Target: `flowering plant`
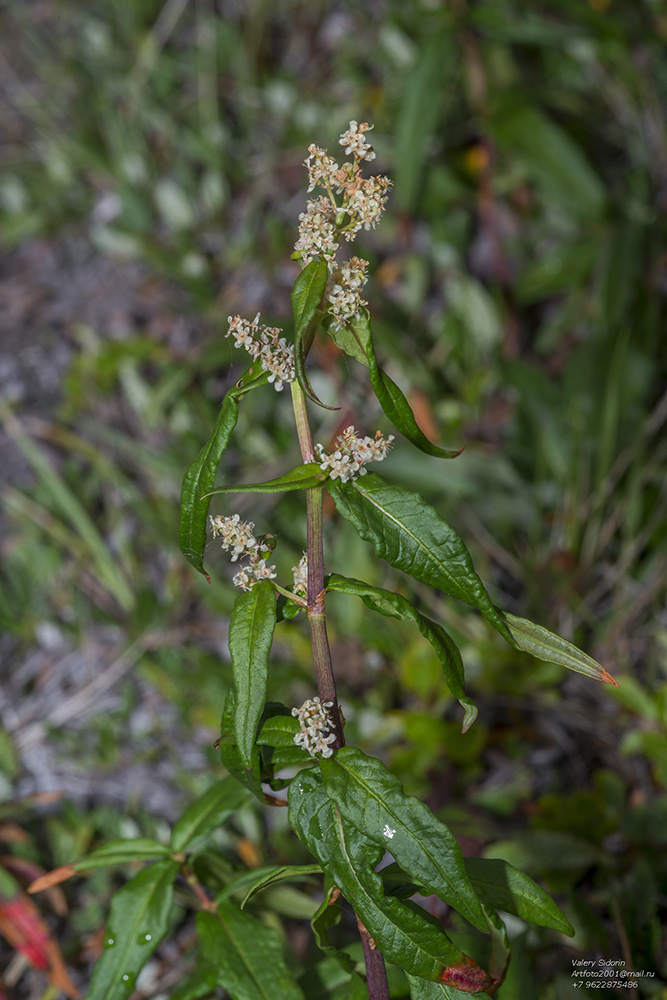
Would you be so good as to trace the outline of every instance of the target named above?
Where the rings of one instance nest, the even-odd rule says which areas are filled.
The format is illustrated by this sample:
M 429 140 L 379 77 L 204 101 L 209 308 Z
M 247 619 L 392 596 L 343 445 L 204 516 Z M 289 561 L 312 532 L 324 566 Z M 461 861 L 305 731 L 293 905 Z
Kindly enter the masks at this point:
M 404 972 L 400 995 L 420 1000 L 492 993 L 503 980 L 511 953 L 500 911 L 570 934 L 570 924 L 541 886 L 504 861 L 465 857 L 451 831 L 425 804 L 407 793 L 381 760 L 347 744 L 327 632 L 325 600 L 329 590 L 360 598 L 371 611 L 415 624 L 440 660 L 445 682 L 463 709 L 463 732 L 473 724 L 478 711 L 466 690 L 462 656 L 447 631 L 402 595 L 324 570 L 323 497 L 327 490 L 337 510 L 390 566 L 473 607 L 513 647 L 608 683 L 616 683 L 602 667 L 566 640 L 494 605 L 461 538 L 420 495 L 367 470 L 367 465 L 387 460 L 395 435 L 361 435 L 352 425 L 342 429 L 329 449 L 313 440 L 308 402 L 323 406 L 310 384 L 305 361 L 317 333 L 328 335 L 343 353 L 367 368 L 371 389 L 395 430 L 424 453 L 450 460 L 460 453 L 435 446 L 420 429 L 405 396 L 377 361 L 364 289 L 369 263 L 358 257 L 343 259 L 343 245 L 379 223 L 391 184 L 387 177 L 362 175 L 376 155 L 366 136 L 372 126 L 352 121 L 339 140 L 348 159 L 341 165 L 323 149 L 311 144 L 306 161 L 310 191 L 322 189 L 301 214 L 294 258 L 303 265 L 292 290 L 293 334 L 252 321 L 230 316 L 228 334 L 253 362 L 224 398 L 212 434 L 184 476 L 179 539 L 184 556 L 203 575 L 207 528 L 239 566 L 232 580 L 238 590 L 228 634 L 234 684 L 224 706 L 219 747 L 228 775 L 192 804 L 174 826 L 168 846 L 146 838 L 107 845 L 77 864 L 51 876 L 51 881 L 98 866 L 137 858 L 155 860 L 114 897 L 106 949 L 96 967 L 88 1000 L 122 996 L 168 929 L 175 879 L 182 875 L 195 896 L 201 961 L 194 976 L 171 994 L 177 1000 L 207 996 L 222 986 L 234 1000 L 303 1000 L 304 990 L 275 930 L 242 908 L 248 899 L 280 881 L 324 875 L 324 890 L 311 921 L 320 947 L 333 949 L 329 933 L 345 899 L 356 916 L 365 962 L 365 976 L 341 947 L 327 973 L 321 996 L 389 1000 L 385 959 Z M 280 393 L 289 384 L 302 464 L 267 482 L 215 487 L 218 466 L 235 428 L 242 398 L 270 384 Z M 315 861 L 230 875 L 198 854 L 200 844 L 252 795 L 268 806 L 287 806 L 290 828 Z M 305 490 L 307 549 L 286 582 L 269 561 L 277 540 L 234 513 L 208 515 L 212 497 L 235 493 L 276 493 Z M 267 703 L 266 691 L 273 635 L 280 622 L 303 612 L 309 627 L 317 692 L 299 707 Z M 435 895 L 491 941 L 482 958 L 469 954 L 421 907 L 408 899 L 417 895 Z M 393 863 L 377 868 L 387 852 Z M 240 907 L 232 897 L 246 894 Z

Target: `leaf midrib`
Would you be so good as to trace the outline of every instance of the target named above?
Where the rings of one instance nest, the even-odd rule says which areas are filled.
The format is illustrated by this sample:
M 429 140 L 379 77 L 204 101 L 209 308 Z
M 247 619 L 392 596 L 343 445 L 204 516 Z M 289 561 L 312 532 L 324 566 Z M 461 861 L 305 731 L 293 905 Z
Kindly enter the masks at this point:
M 147 896 L 141 909 L 138 911 L 137 916 L 132 926 L 132 935 L 128 936 L 124 950 L 117 954 L 116 970 L 114 976 L 115 981 L 109 984 L 110 989 L 103 995 L 106 997 L 113 997 L 113 989 L 118 981 L 117 977 L 125 964 L 128 956 L 135 941 L 135 930 L 143 920 L 145 914 L 150 907 L 152 901 L 163 881 L 170 873 L 169 870 L 165 870 L 154 884 L 151 893 Z M 120 963 L 117 959 L 121 959 Z
M 442 570 L 447 580 L 452 582 L 458 593 L 467 593 L 458 583 L 455 578 L 449 571 L 446 566 L 434 553 L 430 548 L 426 547 L 405 523 L 392 514 L 370 494 L 361 487 L 357 481 L 353 485 L 357 492 L 367 500 L 410 537 L 419 549 L 425 553 L 427 558 L 436 563 Z
M 381 799 L 379 795 L 375 794 L 372 788 L 363 782 L 360 777 L 353 772 L 343 761 L 337 759 L 334 761 L 352 777 L 367 794 L 371 798 L 375 800 L 391 815 L 392 819 L 418 843 L 426 856 L 430 859 L 435 866 L 438 867 L 437 862 L 432 853 L 427 849 L 422 840 L 417 840 L 417 838 L 407 830 L 405 823 L 401 821 L 393 810 Z M 455 889 L 457 888 L 444 876 L 447 883 L 450 888 Z
M 256 983 L 266 1000 L 272 1000 L 271 994 L 265 992 L 262 981 L 255 976 L 252 966 L 248 962 L 244 953 L 239 943 L 232 933 L 229 925 L 219 913 L 216 914 L 224 932 L 232 943 L 234 947 L 249 975 L 252 981 Z
M 373 898 L 358 877 L 354 864 L 348 853 L 344 835 L 342 820 L 337 804 L 332 802 L 336 818 L 336 825 L 342 850 L 357 884 L 364 895 L 380 911 L 387 922 L 392 925 L 401 936 L 406 939 L 420 952 L 439 964 L 442 969 L 446 968 L 441 958 L 437 955 L 433 955 L 419 942 L 412 937 L 409 931 L 402 927 L 392 919 L 390 914 Z

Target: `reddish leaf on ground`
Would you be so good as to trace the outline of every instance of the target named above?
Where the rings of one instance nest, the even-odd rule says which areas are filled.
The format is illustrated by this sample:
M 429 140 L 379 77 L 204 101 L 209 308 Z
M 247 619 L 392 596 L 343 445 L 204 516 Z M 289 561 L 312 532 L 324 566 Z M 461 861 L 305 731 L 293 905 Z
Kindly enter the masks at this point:
M 36 879 L 28 886 L 27 891 L 31 894 L 43 891 L 71 878 L 77 873 L 72 865 L 65 865 L 57 868 Z
M 69 978 L 58 946 L 51 936 L 50 931 L 34 902 L 23 892 L 10 874 L 5 869 L 0 869 L 0 933 L 16 951 L 25 956 L 32 965 L 46 974 L 52 985 L 62 990 L 72 1000 L 77 1000 L 81 995 Z

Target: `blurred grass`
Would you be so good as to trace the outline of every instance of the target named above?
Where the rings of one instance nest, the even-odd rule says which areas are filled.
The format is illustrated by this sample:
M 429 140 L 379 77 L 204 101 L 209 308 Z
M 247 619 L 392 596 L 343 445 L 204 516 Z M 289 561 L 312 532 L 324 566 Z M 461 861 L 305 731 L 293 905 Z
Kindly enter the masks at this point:
M 178 792 L 205 784 L 214 756 L 193 749 L 211 741 L 229 677 L 224 657 L 225 618 L 233 601 L 225 562 L 210 552 L 217 578 L 209 589 L 193 576 L 175 548 L 179 478 L 204 438 L 239 363 L 223 333 L 232 311 L 287 324 L 295 266 L 287 262 L 306 195 L 302 161 L 310 141 L 332 148 L 349 119 L 374 121 L 378 165 L 395 183 L 387 218 L 358 248 L 372 263 L 369 291 L 380 357 L 408 393 L 425 429 L 466 450 L 454 463 L 439 463 L 397 446 L 385 473 L 424 492 L 469 542 L 481 574 L 507 609 L 559 630 L 599 658 L 622 684 L 619 693 L 604 691 L 505 649 L 469 614 L 418 590 L 460 642 L 481 718 L 463 739 L 429 652 L 408 630 L 372 621 L 353 601 L 331 600 L 332 636 L 352 736 L 370 750 L 382 748 L 410 789 L 427 796 L 477 848 L 491 841 L 560 893 L 577 931 L 577 955 L 597 949 L 660 975 L 639 994 L 664 996 L 667 874 L 659 849 L 667 787 L 666 697 L 665 294 L 667 14 L 658 0 L 560 0 L 353 4 L 126 0 L 121 3 L 7 2 L 0 8 L 0 131 L 0 236 L 5 272 L 2 357 L 21 367 L 25 345 L 66 344 L 69 367 L 58 391 L 41 400 L 28 382 L 3 415 L 4 429 L 24 457 L 24 478 L 5 487 L 0 600 L 5 658 L 17 679 L 6 690 L 38 710 L 40 648 L 49 674 L 59 662 L 54 635 L 69 649 L 101 648 L 111 664 L 137 641 L 143 644 L 136 674 L 119 676 L 120 698 L 109 717 L 89 704 L 67 733 L 51 731 L 47 743 L 95 774 L 111 774 L 135 755 L 166 756 L 177 777 L 164 814 L 177 808 Z M 295 464 L 289 408 L 271 394 L 246 401 L 224 477 L 255 481 Z M 501 996 L 569 997 L 569 952 L 545 932 L 516 933 L 522 962 Z M 340 418 L 371 430 L 382 421 L 368 400 L 363 377 L 321 344 L 316 390 L 329 400 L 350 384 L 350 408 Z M 271 696 L 296 703 L 312 691 L 306 638 L 295 622 L 282 627 Z M 304 546 L 297 499 L 242 501 L 242 513 L 279 535 L 278 566 L 287 573 Z M 73 805 L 38 836 L 45 865 L 65 857 L 62 829 L 103 833 L 104 781 L 99 781 L 99 803 Z M 391 586 L 398 584 L 342 525 L 329 524 L 331 569 Z M 64 321 L 22 308 L 22 299 L 41 279 L 29 262 L 46 246 L 54 262 L 48 291 Z M 58 261 L 73 246 L 83 262 L 80 284 L 59 278 Z M 180 761 L 160 712 L 174 718 L 195 764 Z M 37 782 L 3 763 L 5 799 Z M 146 831 L 157 821 L 134 803 L 127 812 Z M 335 416 L 318 415 L 320 441 L 336 433 Z M 17 741 L 17 715 L 3 721 Z M 262 841 L 258 825 L 238 834 Z

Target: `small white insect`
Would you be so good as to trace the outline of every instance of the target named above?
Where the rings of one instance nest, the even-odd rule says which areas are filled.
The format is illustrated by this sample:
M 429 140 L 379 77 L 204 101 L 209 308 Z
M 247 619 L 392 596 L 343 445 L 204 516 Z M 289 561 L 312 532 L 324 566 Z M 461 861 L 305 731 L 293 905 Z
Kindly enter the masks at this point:
M 383 834 L 386 838 L 391 839 L 395 836 L 396 830 L 389 827 L 386 823 L 383 830 Z

